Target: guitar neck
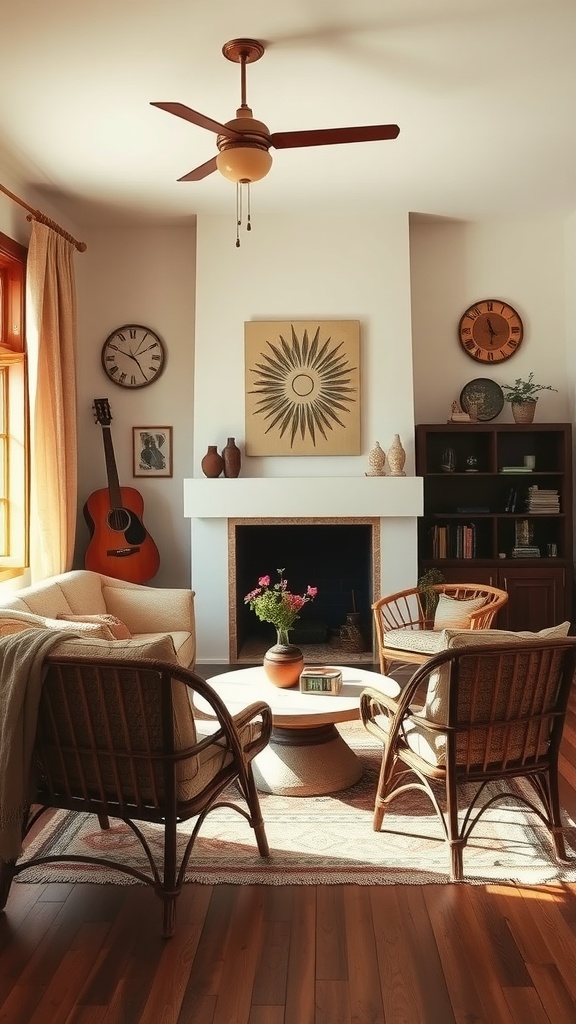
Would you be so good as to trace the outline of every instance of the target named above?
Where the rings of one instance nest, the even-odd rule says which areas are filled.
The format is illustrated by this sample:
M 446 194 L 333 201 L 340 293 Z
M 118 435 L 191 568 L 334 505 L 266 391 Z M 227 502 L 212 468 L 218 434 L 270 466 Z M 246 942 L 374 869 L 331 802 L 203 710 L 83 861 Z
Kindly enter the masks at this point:
M 115 459 L 111 431 L 109 426 L 102 426 L 102 431 L 104 447 L 107 475 L 110 506 L 111 509 L 117 509 L 122 507 L 119 479 Z

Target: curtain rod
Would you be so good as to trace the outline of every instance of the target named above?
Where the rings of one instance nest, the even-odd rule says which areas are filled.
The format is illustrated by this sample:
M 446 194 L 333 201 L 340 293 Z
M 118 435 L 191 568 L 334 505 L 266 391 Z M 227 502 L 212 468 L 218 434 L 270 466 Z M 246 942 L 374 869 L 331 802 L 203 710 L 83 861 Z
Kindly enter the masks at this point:
M 38 210 L 36 210 L 0 183 L 0 191 L 29 212 L 29 214 L 26 219 L 31 220 L 33 219 L 50 227 L 75 246 L 80 253 L 86 251 L 87 247 L 86 243 L 78 241 L 70 234 L 54 221 Z

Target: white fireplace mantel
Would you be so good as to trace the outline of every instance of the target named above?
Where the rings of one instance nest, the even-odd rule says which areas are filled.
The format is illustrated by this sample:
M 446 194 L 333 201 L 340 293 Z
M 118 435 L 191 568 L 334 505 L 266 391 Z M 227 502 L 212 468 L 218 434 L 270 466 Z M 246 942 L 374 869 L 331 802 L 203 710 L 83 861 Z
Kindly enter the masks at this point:
M 184 480 L 184 516 L 191 519 L 293 517 L 307 518 L 312 517 L 419 517 L 423 511 L 423 482 L 421 477 L 363 477 L 277 478 L 190 478 Z

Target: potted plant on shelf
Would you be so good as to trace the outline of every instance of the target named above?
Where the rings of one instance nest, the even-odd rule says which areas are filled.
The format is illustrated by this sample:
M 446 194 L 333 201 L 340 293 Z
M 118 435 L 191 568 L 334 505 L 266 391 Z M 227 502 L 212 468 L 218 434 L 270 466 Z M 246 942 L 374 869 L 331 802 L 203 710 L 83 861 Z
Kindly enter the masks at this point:
M 534 375 L 531 371 L 526 381 L 519 378 L 511 385 L 502 385 L 505 400 L 510 403 L 514 420 L 518 423 L 532 423 L 534 418 L 536 403 L 538 399 L 538 392 L 543 390 L 558 391 L 555 388 L 533 383 Z

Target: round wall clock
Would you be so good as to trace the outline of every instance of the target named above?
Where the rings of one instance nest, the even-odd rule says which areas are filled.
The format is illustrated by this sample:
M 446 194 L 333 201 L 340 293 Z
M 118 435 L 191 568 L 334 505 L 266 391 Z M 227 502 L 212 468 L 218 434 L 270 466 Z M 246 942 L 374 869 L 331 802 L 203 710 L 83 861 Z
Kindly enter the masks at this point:
M 119 386 L 126 388 L 140 388 L 152 384 L 160 375 L 164 367 L 165 357 L 165 347 L 158 334 L 146 326 L 135 324 L 128 324 L 115 329 L 108 337 L 104 343 L 101 354 L 102 366 L 108 378 Z
M 494 363 L 506 360 L 517 352 L 523 340 L 523 325 L 520 315 L 511 305 L 499 299 L 486 299 L 475 303 L 468 308 L 461 317 L 458 329 L 458 335 L 461 346 L 468 355 L 475 360 L 485 363 Z

